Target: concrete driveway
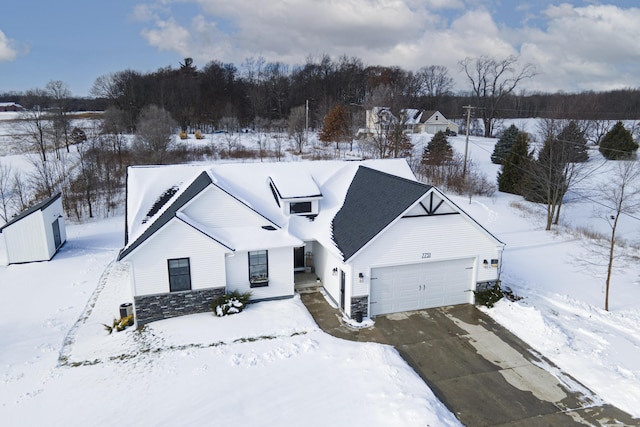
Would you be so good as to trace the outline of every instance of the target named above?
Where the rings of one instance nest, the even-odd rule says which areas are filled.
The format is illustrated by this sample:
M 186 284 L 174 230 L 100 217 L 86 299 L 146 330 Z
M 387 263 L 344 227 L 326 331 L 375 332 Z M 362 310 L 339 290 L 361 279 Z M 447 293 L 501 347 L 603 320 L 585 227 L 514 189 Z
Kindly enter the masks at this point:
M 302 300 L 320 327 L 326 332 L 334 336 L 355 341 L 367 341 L 392 345 L 423 379 L 443 403 L 467 426 L 572 426 L 579 425 L 602 426 L 640 426 L 640 420 L 602 401 L 588 389 L 530 348 L 523 342 L 472 305 L 461 305 L 380 316 L 375 319 L 375 324 L 372 328 L 354 329 L 345 325 L 338 310 L 331 307 L 319 291 L 301 293 Z

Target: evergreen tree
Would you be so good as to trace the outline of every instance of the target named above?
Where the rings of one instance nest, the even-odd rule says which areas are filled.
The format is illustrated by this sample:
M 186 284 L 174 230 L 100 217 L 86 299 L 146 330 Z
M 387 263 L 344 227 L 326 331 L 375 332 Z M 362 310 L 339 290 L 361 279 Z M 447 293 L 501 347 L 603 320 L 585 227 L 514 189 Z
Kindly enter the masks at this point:
M 453 150 L 451 145 L 448 141 L 446 134 L 442 131 L 438 131 L 432 138 L 424 150 L 423 154 L 422 163 L 430 165 L 441 165 L 453 158 Z
M 347 109 L 342 105 L 340 104 L 331 109 L 325 118 L 322 130 L 320 131 L 318 136 L 319 140 L 327 144 L 331 142 L 336 142 L 336 148 L 339 148 L 338 143 L 351 139 L 351 133 L 349 123 L 349 115 Z
M 501 170 L 498 174 L 498 187 L 499 191 L 515 194 L 522 194 L 524 187 L 526 175 L 530 167 L 532 160 L 532 155 L 529 151 L 529 137 L 527 133 L 523 132 L 519 132 L 512 147 L 503 162 Z
M 612 160 L 617 160 L 632 159 L 638 147 L 637 143 L 633 141 L 632 134 L 626 129 L 621 121 L 618 121 L 614 126 L 601 140 L 599 149 L 605 158 Z
M 557 141 L 566 149 L 566 161 L 574 163 L 580 163 L 588 161 L 588 152 L 587 141 L 584 133 L 574 121 L 570 121 L 561 131 L 557 137 Z
M 542 148 L 538 154 L 537 160 L 532 160 L 529 165 L 529 174 L 525 180 L 520 194 L 523 195 L 526 200 L 537 203 L 547 203 L 550 198 L 556 199 L 559 197 L 561 200 L 566 190 L 563 173 L 564 167 L 568 162 L 568 154 L 567 145 L 559 141 L 556 138 L 550 137 L 545 140 Z
M 513 124 L 503 131 L 499 139 L 494 148 L 491 158 L 492 163 L 497 164 L 502 164 L 504 159 L 507 157 L 511 149 L 515 142 L 520 130 Z

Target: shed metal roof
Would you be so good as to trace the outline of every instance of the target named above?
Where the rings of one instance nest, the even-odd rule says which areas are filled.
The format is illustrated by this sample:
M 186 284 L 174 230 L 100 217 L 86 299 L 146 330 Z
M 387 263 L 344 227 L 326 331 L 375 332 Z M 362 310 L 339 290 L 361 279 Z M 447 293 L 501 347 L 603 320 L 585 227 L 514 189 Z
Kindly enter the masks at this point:
M 14 217 L 0 228 L 0 234 L 6 228 L 13 224 L 30 215 L 35 212 L 45 209 L 62 196 L 60 192 L 55 195 L 48 198 L 30 207 Z

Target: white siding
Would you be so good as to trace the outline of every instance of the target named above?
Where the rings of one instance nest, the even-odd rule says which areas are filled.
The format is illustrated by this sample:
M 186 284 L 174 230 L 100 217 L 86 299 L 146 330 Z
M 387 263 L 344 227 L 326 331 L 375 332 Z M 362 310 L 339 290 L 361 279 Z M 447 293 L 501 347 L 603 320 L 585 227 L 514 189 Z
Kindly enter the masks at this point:
M 7 246 L 8 258 L 8 263 L 18 263 L 36 261 L 42 261 L 50 259 L 42 216 L 42 211 L 36 211 L 24 218 L 12 224 L 3 230 Z
M 191 227 L 177 219 L 173 219 L 128 256 L 132 264 L 134 295 L 149 295 L 170 292 L 167 259 L 189 258 L 190 262 L 191 283 L 193 290 L 218 287 L 224 287 L 226 282 L 225 267 L 225 249 L 217 243 Z
M 249 278 L 248 252 L 237 252 L 226 258 L 227 284 L 228 291 L 252 292 L 252 299 L 257 299 L 274 298 L 294 295 L 294 289 L 293 246 L 284 248 L 270 249 L 264 248 L 268 250 L 268 273 L 269 279 L 268 286 L 250 288 Z
M 257 225 L 266 225 L 270 222 L 233 197 L 223 191 L 217 187 L 211 185 L 197 196 L 186 206 L 182 210 L 187 216 L 208 227 L 233 227 Z
M 377 267 L 462 258 L 475 258 L 476 281 L 493 280 L 497 279 L 498 268 L 478 268 L 478 263 L 485 259 L 489 260 L 499 258 L 500 251 L 497 242 L 469 221 L 462 215 L 453 215 L 431 216 L 401 219 L 386 231 L 360 253 L 356 257 L 353 261 L 354 277 L 361 271 L 366 275 L 363 283 L 354 280 L 353 289 L 354 295 L 369 295 L 370 271 L 371 267 Z
M 0 233 L 0 265 L 7 265 L 8 263 L 7 253 L 6 248 L 5 237 L 4 233 Z
M 351 269 L 335 256 L 318 243 L 314 243 L 314 263 L 316 271 L 316 274 L 322 282 L 323 286 L 336 303 L 340 303 L 340 270 L 345 271 L 347 283 L 346 288 L 350 298 L 349 287 L 349 278 L 351 273 Z M 337 268 L 337 271 L 335 275 L 333 273 L 333 268 Z
M 56 249 L 54 244 L 52 224 L 57 219 L 62 216 L 63 212 L 61 198 L 59 198 L 44 209 L 36 211 L 12 224 L 5 228 L 2 233 L 4 236 L 7 252 L 7 263 L 18 263 L 49 260 L 55 255 Z M 63 219 L 60 223 L 61 240 L 63 243 L 66 239 L 66 233 Z

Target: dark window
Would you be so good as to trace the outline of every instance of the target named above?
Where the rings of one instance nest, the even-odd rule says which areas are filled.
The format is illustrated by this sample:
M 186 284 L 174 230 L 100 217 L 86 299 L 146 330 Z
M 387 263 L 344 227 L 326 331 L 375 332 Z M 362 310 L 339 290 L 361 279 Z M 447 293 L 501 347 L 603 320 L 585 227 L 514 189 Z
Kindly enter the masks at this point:
M 248 256 L 249 268 L 249 276 L 250 286 L 253 287 L 268 286 L 268 250 L 263 250 L 261 251 L 257 251 L 249 252 Z
M 312 203 L 309 201 L 305 202 L 296 202 L 290 203 L 290 213 L 293 214 L 307 213 L 311 213 L 312 209 Z
M 169 259 L 168 263 L 170 290 L 172 292 L 191 290 L 190 267 L 189 258 L 182 258 L 178 259 Z

